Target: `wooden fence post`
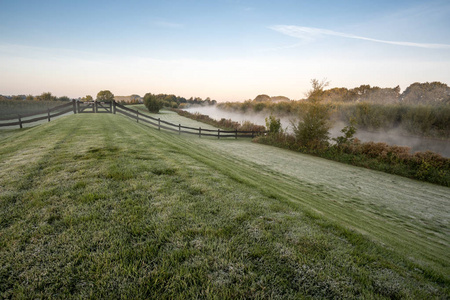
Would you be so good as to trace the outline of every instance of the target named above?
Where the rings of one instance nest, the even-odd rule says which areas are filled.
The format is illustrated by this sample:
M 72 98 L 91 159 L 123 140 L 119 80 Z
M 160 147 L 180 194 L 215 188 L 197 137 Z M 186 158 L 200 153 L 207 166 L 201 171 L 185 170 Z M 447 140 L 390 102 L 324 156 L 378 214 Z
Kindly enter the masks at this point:
M 160 122 L 160 118 L 158 118 L 158 130 L 160 130 L 160 125 L 161 127 Z
M 235 139 L 237 139 L 237 128 L 235 131 Z
M 94 113 L 97 113 L 98 112 L 98 108 L 97 101 L 94 101 L 94 106 L 93 110 L 94 108 Z
M 77 113 L 76 104 L 76 100 L 74 99 L 72 100 L 73 106 L 73 111 L 75 115 Z
M 139 123 L 139 112 L 140 111 L 136 110 L 136 115 L 137 123 Z
M 50 122 L 50 109 L 48 109 L 48 122 Z
M 201 127 L 199 127 L 199 139 L 201 136 Z
M 218 139 L 220 139 L 220 127 L 218 130 Z
M 18 115 L 19 119 L 19 125 L 22 130 L 23 127 L 21 117 L 22 116 Z
M 179 129 L 179 136 L 181 133 L 181 124 L 178 125 Z
M 112 113 L 115 114 L 116 114 L 116 104 L 115 99 L 112 103 Z

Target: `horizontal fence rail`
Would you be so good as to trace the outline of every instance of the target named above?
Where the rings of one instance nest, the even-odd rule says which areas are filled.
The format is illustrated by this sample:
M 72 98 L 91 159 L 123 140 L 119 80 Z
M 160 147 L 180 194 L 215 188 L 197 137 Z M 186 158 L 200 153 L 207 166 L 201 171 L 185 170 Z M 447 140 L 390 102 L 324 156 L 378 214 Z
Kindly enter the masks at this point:
M 159 129 L 157 130 L 163 129 L 174 132 L 187 134 L 196 135 L 200 137 L 204 136 L 221 138 L 234 137 L 236 140 L 238 137 L 249 138 L 253 138 L 256 136 L 267 133 L 266 131 L 243 131 L 233 130 L 233 131 L 217 129 L 217 130 L 210 129 L 206 129 L 184 126 L 180 124 L 175 124 L 156 118 L 150 116 L 142 113 L 137 110 L 133 110 L 122 105 L 114 102 L 114 113 L 120 113 L 126 116 L 134 119 L 138 122 L 142 122 L 156 127 Z
M 64 104 L 45 110 L 33 113 L 27 114 L 20 114 L 16 117 L 0 119 L 0 127 L 14 126 L 18 126 L 22 129 L 24 124 L 32 123 L 41 121 L 46 120 L 49 122 L 54 118 L 71 112 L 76 113 L 75 109 L 76 109 L 75 102 L 69 102 L 71 103 Z M 10 120 L 12 122 L 6 122 Z

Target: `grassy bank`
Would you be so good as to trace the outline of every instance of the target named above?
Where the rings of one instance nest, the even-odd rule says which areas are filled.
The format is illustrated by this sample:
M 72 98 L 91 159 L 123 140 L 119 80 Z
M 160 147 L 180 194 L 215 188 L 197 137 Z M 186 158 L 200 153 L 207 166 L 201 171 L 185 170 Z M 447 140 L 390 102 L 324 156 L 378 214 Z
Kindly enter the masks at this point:
M 369 142 L 363 143 L 358 140 L 335 144 L 328 144 L 318 149 L 311 149 L 301 145 L 293 134 L 285 132 L 262 135 L 254 139 L 254 142 L 273 146 L 294 151 L 317 156 L 335 161 L 406 177 L 418 180 L 450 187 L 450 159 L 430 151 L 412 153 L 410 148 L 395 145 L 391 146 L 385 143 L 379 143 Z M 205 115 L 197 113 L 193 114 L 182 110 L 172 110 L 180 115 L 207 124 L 222 128 L 227 128 L 223 123 L 233 123 L 239 125 L 239 123 L 224 119 L 217 121 Z M 248 126 L 246 130 L 257 130 L 261 132 L 266 130 L 264 126 Z M 252 125 L 249 121 L 245 123 Z
M 436 216 L 416 222 L 403 215 L 388 204 L 366 206 L 360 201 L 373 196 L 362 193 L 347 194 L 343 190 L 332 193 L 324 184 L 312 184 L 294 175 L 275 171 L 247 158 L 214 149 L 237 147 L 245 152 L 246 145 L 253 149 L 265 147 L 241 141 L 219 141 L 174 135 L 148 128 L 119 115 L 71 115 L 34 128 L 0 135 L 0 262 L 0 290 L 2 298 L 115 298 L 119 295 L 125 298 L 293 298 L 312 297 L 345 298 L 444 298 L 449 296 L 448 224 L 445 218 L 449 211 L 436 208 Z M 414 187 L 415 183 L 398 179 L 397 186 L 408 185 L 408 190 L 433 191 L 428 207 L 433 207 L 433 199 L 442 199 L 444 190 L 426 186 Z M 299 161 L 316 162 L 299 156 Z M 281 157 L 289 154 L 277 152 Z
M 255 138 L 253 142 L 269 145 L 324 158 L 343 163 L 397 175 L 413 179 L 440 185 L 450 187 L 450 159 L 430 151 L 411 153 L 410 148 L 398 146 L 391 146 L 384 143 L 378 143 L 370 142 L 362 143 L 358 140 L 348 142 L 341 144 L 330 144 L 318 149 L 310 149 L 301 145 L 297 139 L 292 134 L 282 133 L 277 134 L 272 134 Z

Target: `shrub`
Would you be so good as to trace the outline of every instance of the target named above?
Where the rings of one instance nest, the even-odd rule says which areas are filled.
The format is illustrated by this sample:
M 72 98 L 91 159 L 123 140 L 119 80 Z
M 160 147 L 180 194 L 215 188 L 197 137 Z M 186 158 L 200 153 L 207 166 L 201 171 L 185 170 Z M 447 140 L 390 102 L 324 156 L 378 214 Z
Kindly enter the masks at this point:
M 281 122 L 279 118 L 278 119 L 274 116 L 271 114 L 270 116 L 265 118 L 266 126 L 266 127 L 270 134 L 277 134 L 281 132 L 282 132 L 281 126 Z
M 342 145 L 351 143 L 355 140 L 354 136 L 356 132 L 356 128 L 353 124 L 353 123 L 349 125 L 344 127 L 341 131 L 343 134 L 343 136 L 338 136 L 337 138 L 333 138 L 334 142 L 335 141 L 338 148 L 342 147 Z
M 161 100 L 160 101 L 156 95 L 150 93 L 146 93 L 144 97 L 144 104 L 151 113 L 158 113 L 159 111 L 163 106 L 163 102 Z
M 318 103 L 314 103 L 309 106 L 307 111 L 303 119 L 299 122 L 297 126 L 294 126 L 294 132 L 297 139 L 300 144 L 305 147 L 312 149 L 319 149 L 328 146 L 329 132 L 330 127 L 329 122 L 329 106 Z

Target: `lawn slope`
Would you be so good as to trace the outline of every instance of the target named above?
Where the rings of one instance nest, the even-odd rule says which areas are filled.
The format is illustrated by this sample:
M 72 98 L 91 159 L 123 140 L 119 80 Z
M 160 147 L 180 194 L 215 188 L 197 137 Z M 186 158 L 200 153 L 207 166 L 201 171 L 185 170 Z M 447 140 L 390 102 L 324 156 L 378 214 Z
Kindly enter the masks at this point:
M 432 222 L 432 229 L 418 222 L 411 230 L 414 234 L 404 236 L 406 227 L 414 223 L 386 204 L 365 209 L 364 194 L 353 194 L 344 188 L 341 192 L 332 184 L 311 183 L 285 168 L 277 171 L 276 166 L 244 155 L 246 147 L 260 146 L 244 141 L 217 141 L 176 135 L 152 129 L 121 116 L 87 114 L 68 116 L 34 128 L 0 135 L 0 294 L 1 298 L 116 298 L 120 295 L 125 298 L 292 298 L 315 297 L 346 298 L 444 298 L 449 296 L 448 261 L 448 224 L 443 221 Z M 397 237 L 410 248 L 409 257 L 395 241 Z M 244 150 L 238 154 L 229 149 L 240 146 Z M 354 202 L 344 203 L 341 199 L 352 196 Z M 440 201 L 443 190 L 438 190 L 436 198 Z M 412 241 L 416 234 L 417 248 Z M 337 195 L 329 195 L 331 188 Z

